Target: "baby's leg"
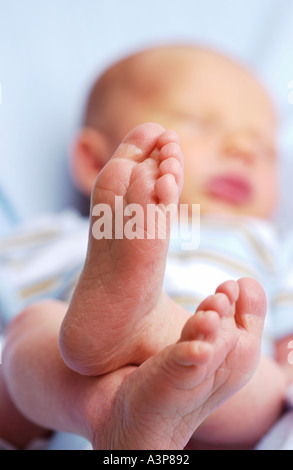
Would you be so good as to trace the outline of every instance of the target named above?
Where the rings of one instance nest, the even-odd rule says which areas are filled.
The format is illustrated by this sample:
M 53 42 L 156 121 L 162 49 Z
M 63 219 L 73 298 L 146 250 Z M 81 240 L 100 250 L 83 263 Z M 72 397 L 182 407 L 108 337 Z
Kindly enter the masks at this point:
M 266 307 L 264 294 L 258 283 L 245 279 L 238 282 L 227 282 L 221 286 L 216 294 L 208 298 L 188 321 L 183 329 L 180 340 L 146 361 L 139 367 L 125 367 L 100 377 L 85 377 L 67 368 L 60 355 L 58 347 L 58 333 L 65 311 L 63 304 L 49 302 L 44 305 L 32 307 L 13 322 L 8 334 L 3 363 L 7 383 L 11 395 L 24 415 L 45 428 L 78 433 L 90 439 L 96 449 L 182 449 L 187 443 L 194 431 L 214 409 L 247 382 L 257 366 L 260 350 L 261 337 Z
M 87 375 L 99 375 L 127 364 L 139 364 L 166 345 L 178 339 L 178 333 L 182 328 L 188 316 L 186 312 L 161 293 L 169 241 L 170 220 L 166 207 L 171 206 L 176 210 L 183 179 L 183 159 L 176 134 L 172 131 L 167 131 L 159 125 L 150 123 L 138 126 L 127 136 L 99 175 L 92 193 L 92 213 L 97 213 L 101 203 L 106 205 L 106 210 L 111 209 L 110 218 L 104 221 L 108 228 L 110 238 L 97 239 L 97 221 L 93 215 L 91 222 L 88 252 L 83 271 L 61 329 L 60 342 L 61 353 L 67 365 L 77 372 Z M 135 227 L 138 238 L 131 239 L 132 233 L 129 228 L 130 218 L 121 225 L 121 217 L 126 209 L 135 211 L 136 222 Z M 149 217 L 150 210 L 156 208 L 159 218 Z M 122 204 L 122 214 L 117 205 L 117 197 Z M 120 231 L 112 233 L 119 225 Z
M 24 417 L 15 406 L 11 399 L 10 394 L 9 394 L 4 380 L 2 363 L 0 365 L 0 442 L 3 441 L 14 448 L 19 449 L 25 449 L 35 439 L 39 439 L 48 437 L 48 431 L 33 423 Z
M 60 327 L 68 306 L 61 302 L 48 300 L 31 306 L 17 316 L 10 324 L 6 336 L 6 342 L 3 353 L 3 370 L 8 393 L 24 417 L 46 429 L 65 431 L 85 435 L 84 424 L 85 420 L 81 400 L 86 398 L 88 385 L 90 385 L 90 378 L 76 374 L 65 365 L 60 355 L 58 344 L 58 339 Z

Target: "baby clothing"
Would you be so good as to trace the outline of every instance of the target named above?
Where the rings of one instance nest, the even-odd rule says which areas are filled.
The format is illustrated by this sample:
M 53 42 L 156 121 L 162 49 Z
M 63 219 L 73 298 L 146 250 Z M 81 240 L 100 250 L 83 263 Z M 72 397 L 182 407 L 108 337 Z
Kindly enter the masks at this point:
M 5 325 L 26 306 L 42 299 L 51 298 L 68 301 L 76 283 L 85 259 L 87 246 L 89 225 L 87 218 L 82 218 L 76 213 L 72 211 L 67 211 L 56 215 L 46 215 L 14 230 L 10 235 L 0 239 L 0 324 Z

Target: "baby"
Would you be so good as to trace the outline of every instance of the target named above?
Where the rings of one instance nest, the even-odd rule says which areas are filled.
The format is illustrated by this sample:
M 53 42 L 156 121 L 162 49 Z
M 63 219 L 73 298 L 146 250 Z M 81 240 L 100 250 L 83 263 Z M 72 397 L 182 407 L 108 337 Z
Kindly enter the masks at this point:
M 284 339 L 276 344 L 278 363 L 263 356 L 259 362 L 260 346 L 267 305 L 264 290 L 256 280 L 246 277 L 247 273 L 262 281 L 260 271 L 251 266 L 251 253 L 244 251 L 247 266 L 234 270 L 234 275 L 209 277 L 205 266 L 201 276 L 190 280 L 195 284 L 204 282 L 206 290 L 216 293 L 202 299 L 194 315 L 162 291 L 171 229 L 165 208 L 178 203 L 187 205 L 192 215 L 192 204 L 200 203 L 202 216 L 208 216 L 204 232 L 212 229 L 216 246 L 219 238 L 214 229 L 230 233 L 229 245 L 224 245 L 231 257 L 240 237 L 231 242 L 231 227 L 239 232 L 259 219 L 269 219 L 275 210 L 278 192 L 275 141 L 277 122 L 271 101 L 259 83 L 246 69 L 221 55 L 202 48 L 179 46 L 153 49 L 125 59 L 108 70 L 93 88 L 86 113 L 85 124 L 76 142 L 73 170 L 79 188 L 91 196 L 91 220 L 88 250 L 83 270 L 69 306 L 62 303 L 47 302 L 30 307 L 13 322 L 8 332 L 3 365 L 8 389 L 18 408 L 35 423 L 49 429 L 62 429 L 83 434 L 90 439 L 95 448 L 130 449 L 183 449 L 187 444 L 191 448 L 251 448 L 279 417 L 283 409 L 287 377 L 285 373 Z M 123 209 L 137 203 L 146 212 L 149 205 L 155 205 L 162 217 L 153 222 L 159 234 L 162 220 L 168 227 L 166 238 L 95 238 L 96 206 L 102 204 L 109 206 L 114 220 L 117 195 L 123 202 Z M 147 236 L 146 221 L 137 219 L 136 230 Z M 257 224 L 257 240 L 268 240 Z M 196 270 L 204 254 L 199 249 Z

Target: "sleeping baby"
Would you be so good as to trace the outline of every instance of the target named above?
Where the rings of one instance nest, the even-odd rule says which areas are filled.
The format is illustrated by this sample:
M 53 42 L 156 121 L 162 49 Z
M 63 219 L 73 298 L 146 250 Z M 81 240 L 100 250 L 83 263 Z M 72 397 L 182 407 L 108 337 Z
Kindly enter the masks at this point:
M 90 230 L 86 257 L 69 303 L 49 301 L 28 307 L 9 327 L 3 361 L 5 384 L 20 413 L 43 429 L 65 429 L 85 435 L 97 449 L 213 449 L 251 449 L 279 418 L 284 408 L 286 388 L 293 378 L 292 368 L 288 361 L 288 345 L 293 333 L 290 273 L 290 245 L 280 241 L 272 220 L 278 199 L 278 162 L 276 152 L 277 117 L 269 96 L 255 77 L 243 66 L 217 52 L 194 46 L 165 46 L 141 52 L 124 59 L 107 70 L 92 87 L 85 113 L 84 125 L 76 139 L 72 164 L 73 175 L 79 188 L 91 198 Z M 146 212 L 149 205 L 156 205 L 161 216 L 152 221 L 158 234 L 162 220 L 167 228 L 166 237 L 97 237 L 93 229 L 97 221 L 99 204 L 109 207 L 114 221 L 116 197 L 122 199 L 126 224 L 130 220 L 132 204 L 137 204 Z M 177 239 L 171 237 L 172 228 L 165 209 L 171 204 L 187 207 L 187 219 L 192 217 L 194 204 L 200 204 L 200 246 L 183 250 L 184 232 Z M 146 235 L 149 229 L 138 217 L 135 229 Z M 76 417 L 70 410 L 80 399 L 82 403 Z M 47 354 L 35 354 L 42 347 Z

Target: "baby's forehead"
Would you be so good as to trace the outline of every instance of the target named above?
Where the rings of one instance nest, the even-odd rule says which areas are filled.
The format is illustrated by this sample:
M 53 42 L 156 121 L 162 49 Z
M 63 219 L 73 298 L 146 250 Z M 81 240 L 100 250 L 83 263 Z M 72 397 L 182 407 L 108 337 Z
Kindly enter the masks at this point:
M 150 51 L 145 56 L 137 57 L 137 70 L 144 74 L 147 80 L 162 81 L 162 88 L 172 82 L 177 88 L 184 87 L 188 84 L 196 86 L 201 86 L 201 90 L 209 90 L 209 88 L 213 88 L 217 94 L 221 93 L 221 85 L 223 85 L 222 91 L 228 96 L 230 92 L 250 96 L 254 102 L 264 108 L 264 112 L 271 112 L 274 117 L 276 112 L 274 103 L 264 85 L 254 72 L 247 66 L 219 52 L 203 48 L 195 47 L 177 47 L 168 49 L 164 48 L 154 51 Z M 145 72 L 143 65 L 145 62 Z
M 163 86 L 174 83 L 179 87 L 186 85 L 186 80 L 191 77 L 194 80 L 199 79 L 206 88 L 213 82 L 212 77 L 215 83 L 222 78 L 239 83 L 242 87 L 249 86 L 254 89 L 254 93 L 265 94 L 264 87 L 250 69 L 244 65 L 229 57 L 216 51 L 199 47 L 185 46 L 180 46 L 176 47 L 164 47 L 145 51 L 135 54 L 121 63 L 122 67 L 116 69 L 116 77 L 119 82 L 123 74 L 126 80 L 133 85 L 133 91 L 149 84 L 153 84 L 154 91 L 156 91 L 155 84 Z M 124 74 L 120 73 L 124 68 Z
M 240 94 L 245 102 L 251 103 L 251 107 L 257 107 L 260 115 L 266 114 L 269 119 L 276 120 L 275 106 L 262 84 L 249 68 L 233 59 L 216 51 L 195 46 L 165 46 L 139 52 L 125 58 L 110 67 L 99 81 L 96 95 L 99 99 L 93 100 L 93 112 L 96 116 L 98 105 L 100 110 L 107 109 L 107 113 L 111 114 L 113 109 L 117 115 L 117 107 L 127 106 L 130 110 L 140 109 L 142 113 L 144 109 L 165 107 L 176 106 L 176 103 L 182 107 L 186 106 L 187 101 L 192 109 L 201 102 L 205 106 L 210 102 L 223 107 L 228 99 L 233 102 L 235 97 L 241 109 Z M 102 116 L 105 120 L 105 112 Z

